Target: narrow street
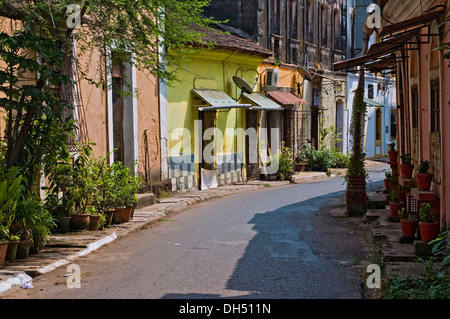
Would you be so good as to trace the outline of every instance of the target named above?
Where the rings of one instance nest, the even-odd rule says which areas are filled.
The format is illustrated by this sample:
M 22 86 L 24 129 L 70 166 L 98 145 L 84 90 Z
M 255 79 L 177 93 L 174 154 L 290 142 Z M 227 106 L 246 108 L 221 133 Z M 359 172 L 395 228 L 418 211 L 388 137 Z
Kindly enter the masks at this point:
M 17 287 L 5 294 L 2 298 L 106 299 L 110 298 L 169 299 L 245 298 L 312 299 L 335 298 L 362 299 L 361 277 L 351 266 L 356 264 L 358 259 L 363 257 L 367 238 L 364 230 L 354 226 L 348 218 L 332 217 L 330 212 L 344 203 L 345 186 L 342 177 L 335 177 L 322 181 L 252 191 L 196 204 L 183 212 L 161 221 L 153 226 L 119 239 L 76 261 L 81 271 L 81 288 L 68 289 L 65 275 L 68 269 L 64 266 L 34 279 L 33 288 L 24 290 Z M 384 176 L 384 164 L 368 169 L 372 183 L 369 187 L 379 186 Z

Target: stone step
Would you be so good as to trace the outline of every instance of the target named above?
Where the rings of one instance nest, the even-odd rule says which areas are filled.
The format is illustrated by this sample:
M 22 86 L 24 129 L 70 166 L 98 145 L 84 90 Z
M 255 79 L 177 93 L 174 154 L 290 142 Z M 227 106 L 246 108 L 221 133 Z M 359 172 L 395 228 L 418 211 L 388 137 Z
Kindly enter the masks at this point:
M 144 193 L 142 194 L 136 194 L 137 198 L 138 198 L 137 207 L 136 207 L 137 209 L 141 209 L 145 207 L 150 206 L 156 203 L 156 197 L 154 193 Z

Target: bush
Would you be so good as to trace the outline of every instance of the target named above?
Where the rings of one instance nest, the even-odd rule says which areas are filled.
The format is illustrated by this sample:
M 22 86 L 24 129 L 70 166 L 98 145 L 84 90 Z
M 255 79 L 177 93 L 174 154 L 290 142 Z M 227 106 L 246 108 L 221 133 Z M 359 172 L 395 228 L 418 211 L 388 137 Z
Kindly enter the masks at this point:
M 304 145 L 302 149 L 299 153 L 296 160 L 308 163 L 308 166 L 313 168 L 314 171 L 322 171 L 326 172 L 330 168 L 344 168 L 348 167 L 349 157 L 335 149 L 330 149 L 324 148 L 317 150 L 308 146 Z
M 283 180 L 291 174 L 293 170 L 294 160 L 295 162 L 294 157 L 290 148 L 285 146 L 284 142 L 282 142 L 281 147 L 281 151 L 279 155 L 275 155 L 273 159 L 274 160 L 278 162 L 278 170 L 277 174 L 279 179 Z

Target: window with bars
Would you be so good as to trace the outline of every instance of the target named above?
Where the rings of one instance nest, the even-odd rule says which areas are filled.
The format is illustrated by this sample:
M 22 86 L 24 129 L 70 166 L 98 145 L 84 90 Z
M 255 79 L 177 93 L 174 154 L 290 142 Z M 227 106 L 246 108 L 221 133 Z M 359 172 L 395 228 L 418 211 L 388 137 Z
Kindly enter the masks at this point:
M 306 6 L 305 10 L 306 10 L 305 16 L 306 14 L 306 41 L 310 43 L 313 43 L 314 41 L 313 24 L 313 7 L 312 0 L 307 0 L 306 2 Z
M 390 126 L 390 132 L 391 140 L 395 140 L 397 136 L 397 116 L 394 109 L 393 111 L 392 109 L 391 113 Z
M 374 85 L 370 84 L 368 86 L 368 98 L 370 99 L 374 99 Z
M 419 124 L 419 97 L 418 88 L 419 87 L 415 86 L 411 89 L 411 96 L 412 120 L 412 124 L 413 128 L 418 128 Z
M 321 24 L 320 22 L 321 28 L 321 40 L 320 42 L 322 46 L 328 46 L 328 26 L 329 14 L 329 10 L 327 6 L 324 5 L 320 7 L 321 9 Z
M 440 97 L 439 82 L 438 80 L 436 81 L 432 81 L 430 87 L 430 97 L 431 117 L 431 131 L 433 132 L 440 131 Z

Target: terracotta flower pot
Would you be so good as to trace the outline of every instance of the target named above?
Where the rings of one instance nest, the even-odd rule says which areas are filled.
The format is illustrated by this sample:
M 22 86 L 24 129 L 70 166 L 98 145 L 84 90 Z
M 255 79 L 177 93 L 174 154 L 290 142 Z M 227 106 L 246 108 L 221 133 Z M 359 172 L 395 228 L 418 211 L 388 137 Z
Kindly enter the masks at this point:
M 6 261 L 13 262 L 15 262 L 16 257 L 17 253 L 17 249 L 18 247 L 19 241 L 11 241 L 13 242 L 9 242 L 7 249 L 6 256 Z
M 401 164 L 400 167 L 400 173 L 403 178 L 412 178 L 412 174 L 414 166 L 411 164 Z
M 30 249 L 33 244 L 33 240 L 29 239 L 25 240 L 20 240 L 18 246 L 17 245 L 17 250 L 16 259 L 24 259 L 28 257 Z
M 404 205 L 405 204 L 401 203 L 390 202 L 390 213 L 392 217 L 399 217 L 398 212 Z
M 114 211 L 113 218 L 112 222 L 115 224 L 120 224 L 122 222 L 123 216 L 123 210 L 116 208 Z
M 70 228 L 70 224 L 71 218 L 70 216 L 58 216 L 56 217 L 57 221 L 57 231 L 61 233 L 66 233 L 68 232 Z
M 72 215 L 70 225 L 71 223 L 71 229 L 74 230 L 86 230 L 89 228 L 90 216 L 89 214 L 85 214 L 75 215 L 76 214 Z
M 397 190 L 398 200 L 402 203 L 406 202 L 405 201 L 405 194 L 403 190 Z
M 390 191 L 391 189 L 390 184 L 390 180 L 388 179 L 384 179 L 384 183 L 385 189 L 386 191 Z
M 417 189 L 420 191 L 430 191 L 432 180 L 433 175 L 431 174 L 422 174 L 420 173 L 416 175 Z
M 426 223 L 424 222 L 419 222 L 420 233 L 421 235 L 421 240 L 425 242 L 429 242 L 434 239 L 439 235 L 439 223 L 437 222 Z
M 4 265 L 6 261 L 6 255 L 7 249 L 9 242 L 7 241 L 0 241 L 0 267 L 1 269 Z
M 112 224 L 113 220 L 114 213 L 114 209 L 111 209 L 103 211 L 104 216 L 105 214 L 106 220 L 105 225 L 108 226 L 110 226 Z
M 118 211 L 122 214 L 122 218 L 121 222 L 128 222 L 130 220 L 132 209 L 132 207 L 120 207 L 115 209 L 115 212 L 119 212 Z
M 409 238 L 415 237 L 415 234 L 417 229 L 418 221 L 414 219 L 401 219 L 401 223 L 402 231 L 403 236 Z
M 90 215 L 89 227 L 88 230 L 90 231 L 94 231 L 98 230 L 100 221 L 100 215 Z
M 397 162 L 398 152 L 399 151 L 389 151 L 388 154 L 389 158 L 389 162 L 392 163 L 393 163 Z

